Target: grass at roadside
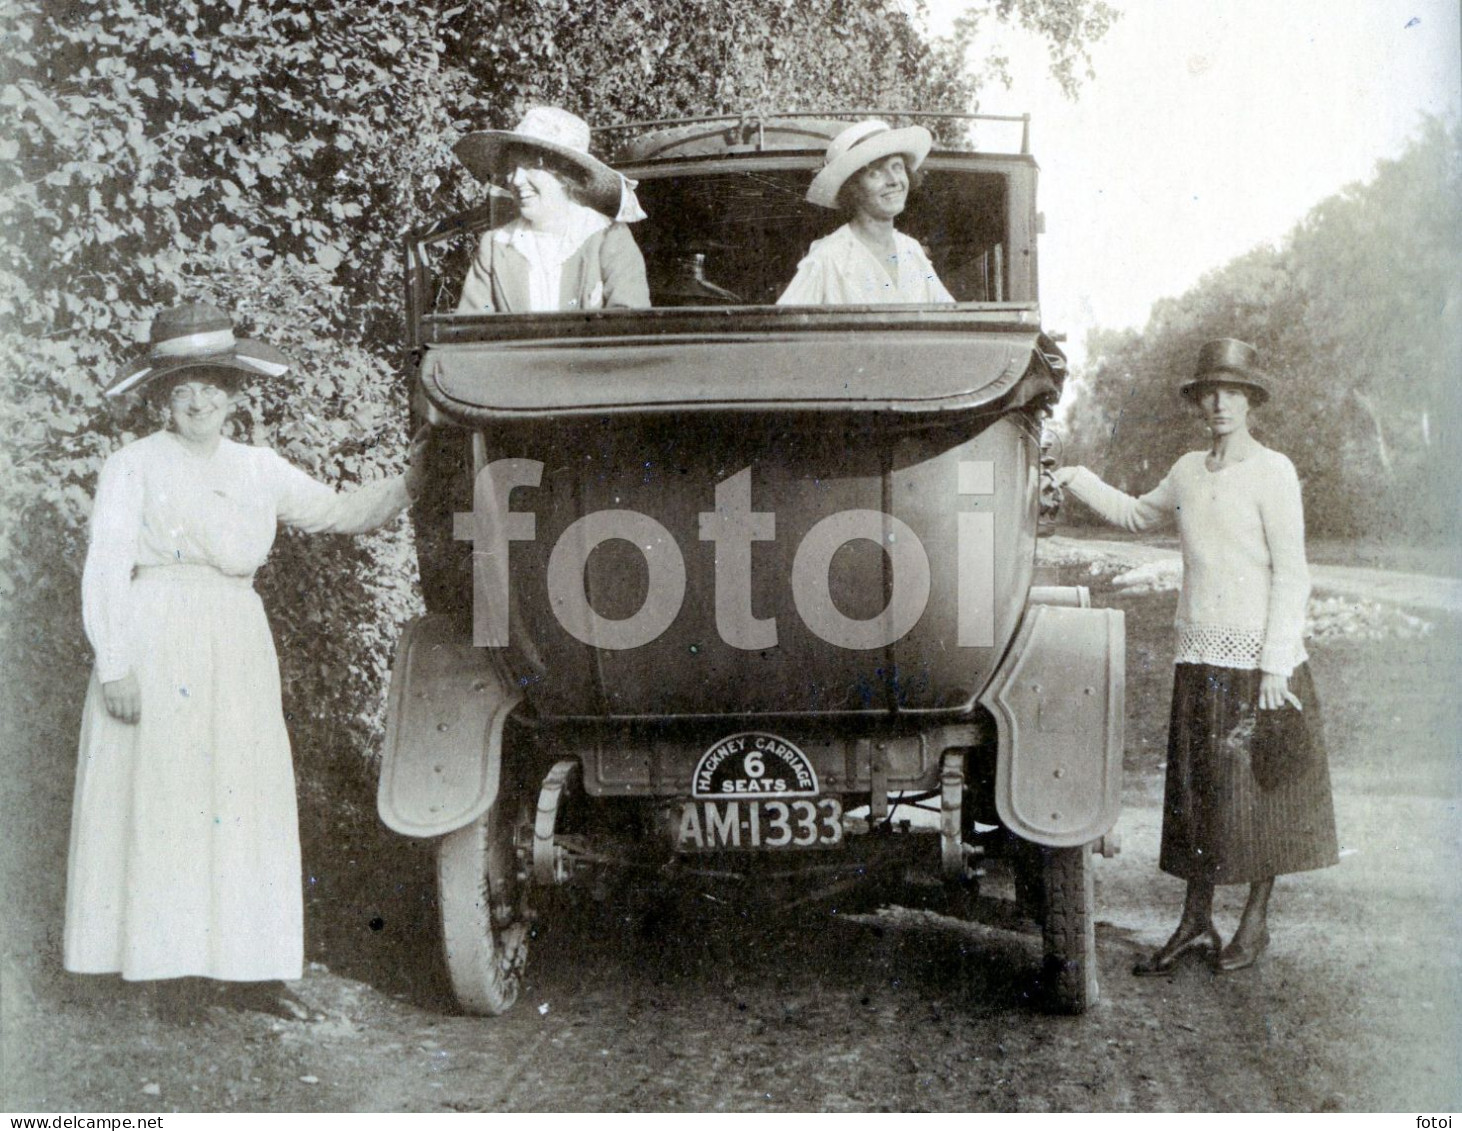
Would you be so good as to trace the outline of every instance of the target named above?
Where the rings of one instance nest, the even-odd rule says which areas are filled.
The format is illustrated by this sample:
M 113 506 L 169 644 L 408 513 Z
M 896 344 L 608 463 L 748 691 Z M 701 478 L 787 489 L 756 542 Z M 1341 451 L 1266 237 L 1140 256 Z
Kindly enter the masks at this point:
M 1312 564 L 1381 569 L 1443 577 L 1462 577 L 1462 545 L 1440 546 L 1420 546 L 1401 543 L 1384 543 L 1337 539 L 1311 539 L 1307 546 L 1307 555 Z
M 1307 540 L 1307 556 L 1311 564 L 1391 570 L 1441 577 L 1462 577 L 1462 542 L 1445 545 L 1415 545 L 1402 542 L 1312 537 Z M 1170 529 L 1155 533 L 1134 534 L 1105 524 L 1079 524 L 1062 522 L 1055 527 L 1054 533 L 1075 539 L 1095 539 L 1108 542 L 1135 543 L 1178 550 L 1179 544 L 1176 532 Z
M 1435 797 L 1462 796 L 1462 703 L 1452 691 L 1462 682 L 1462 619 L 1432 614 L 1433 632 L 1428 637 L 1375 639 L 1335 637 L 1309 642 L 1309 652 L 1322 706 L 1333 775 L 1358 789 L 1370 781 L 1396 792 Z M 1089 585 L 1094 604 L 1124 610 L 1126 627 L 1126 771 L 1131 785 L 1134 775 L 1159 774 L 1165 761 L 1173 659 L 1172 624 L 1177 598 L 1175 592 L 1131 595 L 1112 589 L 1109 578 L 1088 576 L 1079 566 L 1062 569 L 1061 583 Z

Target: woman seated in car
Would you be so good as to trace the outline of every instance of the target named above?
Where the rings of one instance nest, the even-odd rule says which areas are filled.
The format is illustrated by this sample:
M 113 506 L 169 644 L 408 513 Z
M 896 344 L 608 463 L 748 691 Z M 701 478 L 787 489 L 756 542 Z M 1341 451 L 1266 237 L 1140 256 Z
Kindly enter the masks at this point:
M 513 131 L 493 130 L 469 134 L 456 146 L 457 157 L 481 180 L 501 185 L 517 200 L 518 217 L 484 234 L 463 287 L 457 313 L 591 310 L 606 307 L 649 307 L 650 299 L 643 257 L 626 224 L 644 218 L 629 181 L 588 153 L 590 130 L 584 119 L 556 107 L 531 107 Z
M 930 132 L 922 127 L 893 129 L 882 121 L 868 120 L 843 129 L 828 145 L 824 165 L 811 183 L 805 199 L 821 207 L 843 211 L 848 222 L 826 237 L 813 242 L 790 284 L 778 299 L 780 305 L 920 303 L 954 303 L 918 241 L 894 229 L 894 221 L 905 209 L 913 179 L 933 144 Z

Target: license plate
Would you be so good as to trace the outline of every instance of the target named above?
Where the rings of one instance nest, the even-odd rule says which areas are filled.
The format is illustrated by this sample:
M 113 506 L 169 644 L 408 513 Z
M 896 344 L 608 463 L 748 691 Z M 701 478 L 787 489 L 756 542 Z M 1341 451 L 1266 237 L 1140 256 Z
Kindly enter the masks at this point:
M 826 797 L 814 799 L 777 800 L 689 800 L 682 804 L 676 846 L 680 852 L 716 851 L 731 849 L 747 850 L 825 848 L 840 844 L 843 839 L 842 806 L 837 798 Z

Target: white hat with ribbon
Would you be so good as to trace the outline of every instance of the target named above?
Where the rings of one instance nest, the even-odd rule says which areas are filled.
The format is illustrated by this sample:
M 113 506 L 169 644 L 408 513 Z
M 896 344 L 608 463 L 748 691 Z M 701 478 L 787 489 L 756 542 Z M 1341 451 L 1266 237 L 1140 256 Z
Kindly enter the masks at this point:
M 528 109 L 514 130 L 488 130 L 469 133 L 453 149 L 460 161 L 480 180 L 487 183 L 506 172 L 503 158 L 513 148 L 535 149 L 552 155 L 573 168 L 578 175 L 584 190 L 585 202 L 593 209 L 621 222 L 632 222 L 646 217 L 633 192 L 635 184 L 589 153 L 590 127 L 584 119 L 558 107 L 536 106 Z
M 910 173 L 917 170 L 932 149 L 932 136 L 928 130 L 919 126 L 896 129 L 879 120 L 866 120 L 847 127 L 834 137 L 827 148 L 823 167 L 814 178 L 806 194 L 807 201 L 830 210 L 837 207 L 837 195 L 844 183 L 857 171 L 878 160 L 894 154 L 902 154 L 908 163 Z

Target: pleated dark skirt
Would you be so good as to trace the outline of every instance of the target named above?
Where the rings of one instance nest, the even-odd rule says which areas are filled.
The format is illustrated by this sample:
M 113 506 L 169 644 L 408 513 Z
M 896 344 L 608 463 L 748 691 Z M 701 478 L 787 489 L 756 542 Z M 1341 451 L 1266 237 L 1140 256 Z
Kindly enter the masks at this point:
M 1331 787 L 1319 705 L 1308 666 L 1300 665 L 1291 676 L 1290 689 L 1304 705 L 1288 735 L 1289 750 L 1280 752 L 1275 772 L 1274 731 L 1259 722 L 1257 707 L 1260 671 L 1181 663 L 1176 666 L 1171 714 L 1160 869 L 1182 879 L 1208 879 L 1217 884 L 1249 883 L 1277 875 L 1328 867 L 1339 862 Z M 1268 759 L 1255 777 L 1255 753 Z M 1258 731 L 1263 748 L 1254 741 Z

